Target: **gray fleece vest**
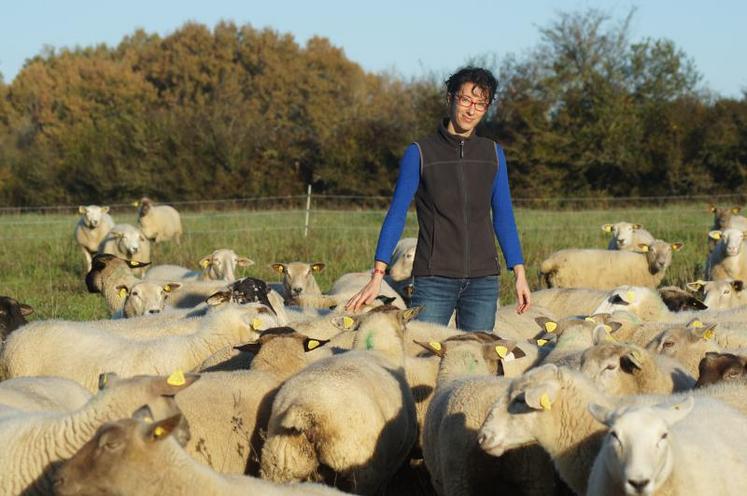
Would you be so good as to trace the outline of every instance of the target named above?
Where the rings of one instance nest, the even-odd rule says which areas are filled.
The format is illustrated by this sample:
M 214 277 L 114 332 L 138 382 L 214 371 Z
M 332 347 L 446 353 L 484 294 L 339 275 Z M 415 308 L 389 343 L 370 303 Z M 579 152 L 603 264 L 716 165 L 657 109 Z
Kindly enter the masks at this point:
M 432 275 L 457 278 L 480 277 L 499 274 L 500 268 L 491 216 L 491 203 L 492 187 L 499 167 L 495 141 L 475 136 L 463 138 L 449 134 L 443 121 L 436 134 L 417 142 L 421 159 L 421 171 L 419 187 L 415 197 L 419 231 L 417 248 L 413 268 L 413 276 L 425 276 Z

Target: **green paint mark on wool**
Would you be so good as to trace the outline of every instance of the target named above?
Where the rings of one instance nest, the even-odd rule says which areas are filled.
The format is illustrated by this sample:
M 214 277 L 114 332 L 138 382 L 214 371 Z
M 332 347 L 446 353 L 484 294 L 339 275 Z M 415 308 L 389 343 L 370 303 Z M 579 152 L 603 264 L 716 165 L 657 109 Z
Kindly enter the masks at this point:
M 373 331 L 369 331 L 365 339 L 365 346 L 366 350 L 371 350 L 374 348 L 374 344 L 373 339 L 374 341 L 374 335 Z

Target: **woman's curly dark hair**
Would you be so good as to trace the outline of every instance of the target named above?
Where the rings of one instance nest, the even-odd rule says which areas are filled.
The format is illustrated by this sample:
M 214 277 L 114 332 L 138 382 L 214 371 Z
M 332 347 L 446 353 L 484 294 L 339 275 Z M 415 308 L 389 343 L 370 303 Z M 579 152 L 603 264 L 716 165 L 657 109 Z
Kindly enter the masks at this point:
M 497 81 L 491 72 L 483 68 L 478 67 L 468 66 L 451 75 L 445 82 L 447 94 L 452 95 L 456 94 L 464 83 L 470 82 L 489 94 L 488 102 L 491 104 L 495 96 L 497 85 Z

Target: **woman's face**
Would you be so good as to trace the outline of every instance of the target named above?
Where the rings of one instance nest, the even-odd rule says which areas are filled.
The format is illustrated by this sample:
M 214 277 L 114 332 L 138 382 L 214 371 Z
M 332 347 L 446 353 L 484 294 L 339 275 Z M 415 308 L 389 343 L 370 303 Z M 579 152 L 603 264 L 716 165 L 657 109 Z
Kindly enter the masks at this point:
M 463 135 L 469 135 L 481 120 L 485 114 L 489 105 L 488 96 L 487 92 L 470 81 L 463 84 L 457 92 L 453 95 L 448 95 L 450 125 L 453 126 L 454 134 Z

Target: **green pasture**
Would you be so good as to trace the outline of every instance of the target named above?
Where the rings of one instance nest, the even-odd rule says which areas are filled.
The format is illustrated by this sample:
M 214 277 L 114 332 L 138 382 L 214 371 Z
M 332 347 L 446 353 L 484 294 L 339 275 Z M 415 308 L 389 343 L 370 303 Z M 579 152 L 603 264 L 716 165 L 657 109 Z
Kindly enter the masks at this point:
M 270 280 L 278 279 L 268 266 L 271 262 L 299 260 L 324 262 L 328 265 L 318 278 L 322 290 L 328 289 L 336 278 L 345 272 L 368 270 L 371 266 L 379 229 L 385 214 L 385 210 L 311 210 L 308 237 L 304 237 L 304 210 L 269 210 L 265 211 L 233 210 L 233 211 L 182 212 L 185 234 L 180 245 L 165 243 L 153 246 L 153 262 L 178 264 L 196 268 L 196 260 L 217 248 L 227 247 L 254 260 L 256 264 L 238 273 Z M 12 296 L 35 307 L 35 318 L 91 319 L 108 317 L 101 296 L 87 293 L 84 282 L 83 257 L 73 239 L 73 230 L 78 217 L 72 214 L 38 214 L 0 215 L 0 294 Z M 706 253 L 706 234 L 713 219 L 703 206 L 682 204 L 663 207 L 594 209 L 561 211 L 516 208 L 516 214 L 531 286 L 538 286 L 537 272 L 540 261 L 555 250 L 571 247 L 606 247 L 609 236 L 601 231 L 601 224 L 626 220 L 641 223 L 657 237 L 671 242 L 680 241 L 686 245 L 675 256 L 663 284 L 682 285 L 701 276 Z M 507 304 L 514 300 L 511 273 L 503 272 L 501 302 Z M 116 222 L 135 222 L 134 209 L 116 210 L 112 212 Z M 403 236 L 415 236 L 417 231 L 416 217 L 411 213 Z

